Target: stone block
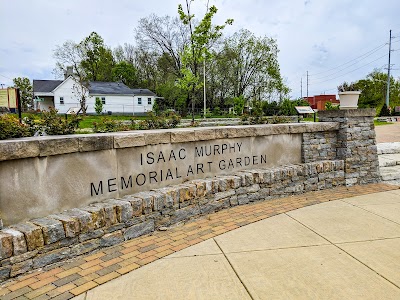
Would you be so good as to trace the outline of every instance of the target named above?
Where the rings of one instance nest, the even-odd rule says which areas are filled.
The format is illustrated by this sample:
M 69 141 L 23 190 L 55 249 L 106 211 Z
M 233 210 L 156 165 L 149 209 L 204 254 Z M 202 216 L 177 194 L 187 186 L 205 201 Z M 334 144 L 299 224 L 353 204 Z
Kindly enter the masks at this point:
M 95 229 L 100 228 L 101 228 L 105 226 L 105 213 L 104 208 L 103 208 L 99 206 L 86 206 L 79 209 L 90 213 L 91 214 L 91 218 Z
M 0 267 L 0 281 L 3 281 L 8 279 L 9 277 L 10 279 L 11 266 L 3 266 L 5 267 Z
M 117 214 L 116 208 L 115 205 L 103 202 L 97 202 L 99 203 L 94 203 L 89 206 L 91 206 L 96 207 L 103 210 L 104 212 L 104 226 L 110 226 L 115 224 L 118 223 Z
M 204 180 L 194 180 L 190 183 L 196 185 L 196 197 L 203 197 L 205 196 L 207 191 L 206 186 L 206 181 Z
M 195 141 L 199 141 L 214 140 L 216 137 L 215 131 L 216 130 L 212 129 L 197 128 L 194 130 L 195 140 Z
M 200 214 L 200 209 L 198 205 L 196 203 L 195 205 L 191 205 L 184 208 L 179 209 L 175 211 L 171 218 L 172 223 L 177 223 L 188 219 L 192 217 Z
M 238 203 L 239 205 L 248 204 L 250 201 L 247 195 L 248 194 L 242 194 L 237 196 Z
M 216 193 L 213 200 L 216 201 L 218 201 L 222 199 L 229 198 L 235 195 L 235 190 L 230 190 L 228 191 Z
M 100 240 L 100 247 L 109 247 L 123 242 L 124 241 L 124 237 L 121 231 L 114 231 L 116 232 L 109 233 L 104 235 Z
M 86 233 L 80 234 L 79 237 L 79 242 L 83 242 L 89 240 L 98 238 L 104 235 L 104 230 L 102 229 L 98 229 L 96 230 L 90 231 Z
M 154 211 L 162 211 L 166 206 L 166 195 L 163 193 L 157 190 L 156 190 L 148 192 L 150 193 L 150 194 L 153 198 L 153 205 Z
M 230 205 L 230 198 L 224 198 L 218 201 L 213 201 L 207 202 L 202 205 L 200 205 L 200 213 L 203 214 L 207 214 L 215 212 L 225 208 L 228 208 Z
M 26 139 L 10 140 L 0 141 L 0 161 L 27 158 L 32 157 L 38 157 L 40 153 L 39 144 L 38 140 L 33 138 L 24 138 Z
M 193 129 L 173 129 L 175 130 L 171 131 L 171 143 L 183 143 L 188 142 L 195 141 L 195 134 Z
M 235 195 L 229 198 L 230 206 L 237 206 L 239 204 L 238 201 L 238 197 L 239 196 Z
M 93 239 L 79 244 L 71 247 L 71 253 L 70 251 L 71 256 L 76 256 L 84 254 L 95 250 L 99 248 L 100 244 L 100 243 L 98 239 Z
M 119 148 L 128 148 L 132 147 L 145 146 L 146 144 L 145 139 L 145 135 L 142 133 L 136 133 L 130 132 L 132 133 L 119 133 L 114 136 L 114 148 L 118 149 Z
M 18 275 L 23 274 L 27 272 L 32 269 L 33 265 L 33 261 L 31 259 L 29 260 L 17 263 L 11 266 L 10 275 L 10 277 L 14 277 Z
M 61 221 L 50 218 L 42 218 L 38 219 L 35 219 L 31 220 L 32 223 L 41 227 L 42 229 L 43 234 L 44 242 L 46 245 L 57 242 L 58 241 L 65 238 L 66 237 L 63 225 Z
M 34 269 L 43 267 L 53 263 L 59 262 L 61 261 L 69 258 L 71 253 L 71 249 L 68 247 L 64 247 L 66 248 L 57 249 L 53 251 L 40 255 L 36 256 L 38 257 L 33 258 L 33 267 Z
M 70 153 L 79 152 L 79 141 L 76 136 L 68 137 L 60 137 L 49 136 L 45 137 L 40 137 L 39 142 L 40 156 L 47 156 L 65 154 Z
M 44 246 L 44 242 L 43 235 L 41 227 L 29 222 L 24 222 L 26 223 L 20 223 L 10 226 L 12 228 L 23 233 L 25 235 L 25 239 L 27 244 L 28 251 L 31 251 Z
M 34 250 L 34 251 L 27 252 L 23 254 L 15 256 L 13 256 L 9 259 L 11 264 L 15 264 L 18 263 L 31 259 L 39 254 L 38 250 Z
M 54 214 L 47 217 L 50 218 L 61 221 L 63 225 L 66 237 L 73 237 L 77 236 L 80 232 L 80 227 L 79 222 L 76 218 L 70 217 L 66 215 L 60 214 Z
M 5 228 L 0 232 L 3 232 L 12 236 L 13 251 L 13 255 L 16 256 L 27 252 L 27 246 L 24 234 L 21 232 L 11 228 Z
M 74 218 L 79 221 L 80 231 L 80 233 L 84 233 L 93 230 L 95 227 L 93 223 L 92 216 L 89 212 L 81 210 L 77 208 L 73 208 L 75 209 L 68 210 L 63 212 L 62 214 Z
M 120 223 L 123 223 L 131 219 L 133 215 L 133 210 L 131 205 L 130 202 L 126 201 L 111 199 L 103 202 L 113 205 L 115 205 L 117 214 L 117 218 Z
M 92 134 L 94 135 L 88 135 L 83 137 L 79 137 L 79 151 L 82 152 L 94 151 L 105 150 L 113 149 L 113 136 L 109 135 L 98 135 Z
M 153 210 L 153 196 L 147 192 L 141 192 L 133 195 L 131 196 L 133 197 L 142 199 L 143 207 L 143 213 L 146 214 L 150 214 Z
M 180 203 L 182 203 L 194 199 L 196 195 L 196 185 L 192 184 L 181 184 L 183 185 L 179 185 L 179 199 Z
M 124 231 L 124 238 L 125 240 L 129 240 L 140 236 L 146 234 L 153 232 L 155 228 L 154 220 L 148 220 L 136 225 L 134 225 L 128 228 Z
M 3 231 L 0 231 L 0 259 L 3 259 L 11 257 L 13 254 L 13 236 Z
M 145 141 L 146 145 L 147 145 L 167 144 L 171 142 L 171 132 L 163 130 L 158 130 L 156 131 L 147 131 L 145 135 Z
M 125 196 L 125 197 L 121 199 L 130 203 L 132 207 L 132 215 L 135 216 L 141 216 L 143 212 L 143 201 L 141 198 L 133 197 L 129 195 L 130 196 Z

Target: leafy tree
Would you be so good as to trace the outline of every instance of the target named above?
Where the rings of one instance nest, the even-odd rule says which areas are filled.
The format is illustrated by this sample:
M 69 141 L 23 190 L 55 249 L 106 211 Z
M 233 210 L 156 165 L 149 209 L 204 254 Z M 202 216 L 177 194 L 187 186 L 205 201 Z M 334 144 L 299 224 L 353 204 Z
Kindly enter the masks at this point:
M 120 80 L 126 85 L 132 88 L 138 85 L 137 69 L 131 64 L 125 61 L 121 61 L 114 66 L 112 70 L 112 77 L 114 81 L 118 81 Z
M 100 81 L 110 81 L 112 78 L 112 69 L 114 65 L 114 59 L 111 50 L 105 46 L 103 38 L 96 33 L 97 32 L 92 32 L 89 36 L 84 39 L 79 45 L 83 54 L 83 58 L 81 62 L 81 66 L 85 71 L 87 80 Z
M 26 77 L 18 77 L 13 79 L 14 87 L 19 89 L 20 93 L 21 106 L 23 111 L 26 111 L 29 107 L 33 107 L 33 88 L 30 80 Z
M 94 108 L 96 113 L 99 115 L 102 113 L 103 109 L 103 104 L 101 99 L 99 98 L 101 97 L 96 97 L 95 102 Z
M 270 103 L 266 101 L 264 101 L 262 105 L 263 110 L 264 114 L 264 115 L 268 116 L 272 116 L 277 115 L 279 114 L 280 108 L 277 102 L 275 101 L 273 101 Z
M 227 20 L 224 25 L 212 26 L 212 19 L 217 12 L 217 8 L 213 6 L 210 7 L 199 24 L 195 26 L 194 21 L 194 14 L 191 13 L 191 3 L 195 0 L 186 0 L 186 7 L 185 11 L 180 3 L 178 7 L 178 13 L 183 24 L 186 25 L 189 30 L 190 38 L 190 43 L 184 47 L 183 51 L 181 54 L 182 64 L 180 70 L 181 76 L 178 81 L 179 86 L 183 89 L 189 91 L 188 103 L 191 100 L 192 108 L 192 121 L 194 121 L 195 94 L 202 86 L 201 80 L 199 76 L 199 67 L 206 57 L 210 57 L 211 55 L 210 51 L 206 47 L 209 43 L 217 39 L 222 35 L 222 31 L 226 25 L 234 23 L 232 19 Z
M 217 74 L 221 75 L 220 83 L 230 87 L 229 93 L 234 97 L 243 95 L 247 98 L 251 98 L 261 100 L 279 100 L 287 95 L 289 90 L 283 83 L 280 73 L 279 65 L 277 56 L 278 50 L 275 40 L 267 37 L 256 37 L 253 33 L 248 30 L 242 29 L 224 40 L 222 49 L 218 55 Z

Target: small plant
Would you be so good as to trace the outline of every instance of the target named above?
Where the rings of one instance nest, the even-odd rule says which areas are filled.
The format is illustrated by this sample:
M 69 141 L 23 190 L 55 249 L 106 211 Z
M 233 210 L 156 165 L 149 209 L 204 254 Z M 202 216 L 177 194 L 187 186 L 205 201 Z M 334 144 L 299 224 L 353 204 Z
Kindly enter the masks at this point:
M 53 135 L 59 135 L 74 134 L 79 125 L 81 119 L 78 115 L 72 114 L 67 118 L 61 115 L 57 114 L 57 110 L 51 107 L 49 111 L 43 111 L 42 116 L 41 122 L 37 126 L 42 129 L 38 131 L 42 134 Z
M 29 125 L 23 124 L 20 123 L 17 117 L 14 116 L 9 114 L 3 114 L 5 115 L 0 115 L 0 140 L 8 139 L 12 138 L 16 138 L 32 136 L 33 135 L 31 129 L 30 131 Z
M 101 97 L 96 97 L 95 102 L 94 108 L 96 113 L 99 115 L 102 113 L 103 109 L 103 103 L 101 99 L 99 98 Z
M 339 109 L 339 105 L 333 105 L 332 102 L 329 101 L 325 103 L 325 110 L 337 110 Z
M 355 91 L 359 91 L 359 89 L 356 84 L 357 83 L 349 83 L 345 82 L 339 86 L 338 87 L 338 92 Z

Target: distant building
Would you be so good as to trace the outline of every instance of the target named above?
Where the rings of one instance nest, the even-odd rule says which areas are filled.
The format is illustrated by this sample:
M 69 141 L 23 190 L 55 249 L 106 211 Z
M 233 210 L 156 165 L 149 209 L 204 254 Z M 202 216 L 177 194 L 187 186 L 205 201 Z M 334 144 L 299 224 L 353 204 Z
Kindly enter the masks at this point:
M 132 89 L 120 82 L 107 82 L 89 81 L 86 86 L 82 88 L 76 80 L 72 76 L 68 76 L 65 80 L 33 80 L 33 91 L 34 95 L 35 109 L 47 110 L 51 107 L 57 109 L 59 113 L 65 113 L 71 108 L 80 107 L 79 98 L 79 94 L 82 90 L 86 98 L 87 113 L 95 113 L 94 107 L 96 98 L 99 98 L 103 104 L 103 112 L 107 112 L 128 114 L 144 114 L 152 110 L 157 95 L 148 89 Z
M 321 110 L 325 110 L 325 106 L 326 102 L 330 102 L 334 105 L 339 105 L 340 101 L 336 99 L 336 95 L 318 95 L 314 96 L 308 97 L 303 98 L 308 101 L 310 105 L 313 109 Z

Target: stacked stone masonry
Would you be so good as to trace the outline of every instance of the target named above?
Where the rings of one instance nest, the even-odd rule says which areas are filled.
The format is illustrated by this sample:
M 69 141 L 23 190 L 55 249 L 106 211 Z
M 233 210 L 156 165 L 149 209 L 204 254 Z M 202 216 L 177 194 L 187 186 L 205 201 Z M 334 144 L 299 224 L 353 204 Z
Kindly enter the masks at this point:
M 375 183 L 380 181 L 380 175 L 376 139 L 373 120 L 375 115 L 375 109 L 365 109 L 361 110 L 344 110 L 335 112 L 331 111 L 320 112 L 319 117 L 321 122 L 336 122 L 340 125 L 337 135 L 337 145 L 336 147 L 337 159 L 343 159 L 345 163 L 345 173 L 346 185 Z
M 225 208 L 311 191 L 321 190 L 343 185 L 345 184 L 344 162 L 340 160 L 321 161 L 262 170 L 252 170 L 240 172 L 231 176 L 224 176 L 208 179 L 196 180 L 183 184 L 135 194 L 119 199 L 112 199 L 94 203 L 84 207 L 67 210 L 61 213 L 10 226 L 0 231 L 0 252 L 1 258 L 0 279 L 4 280 L 17 275 L 99 249 L 117 244 L 151 232 L 160 227 L 169 226 L 196 216 L 212 213 Z
M 150 233 L 159 228 L 173 225 L 197 216 L 211 213 L 225 208 L 297 194 L 310 191 L 323 190 L 338 186 L 380 182 L 377 151 L 373 122 L 374 110 L 367 110 L 327 111 L 319 113 L 320 122 L 311 124 L 288 124 L 243 126 L 200 129 L 201 128 L 140 132 L 120 133 L 100 135 L 34 138 L 0 142 L 0 163 L 4 162 L 3 167 L 14 160 L 56 156 L 73 153 L 87 152 L 100 153 L 105 150 L 139 147 L 143 146 L 247 137 L 254 139 L 260 136 L 283 135 L 301 135 L 298 145 L 301 146 L 301 163 L 294 163 L 259 169 L 250 169 L 233 172 L 228 175 L 218 175 L 209 178 L 190 180 L 183 183 L 148 190 L 113 199 L 97 200 L 77 208 L 71 207 L 60 213 L 61 209 L 44 217 L 30 217 L 29 221 L 16 223 L 0 230 L 0 280 L 5 280 L 48 265 L 62 261 Z

